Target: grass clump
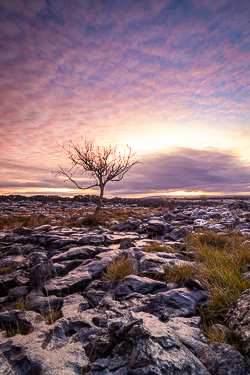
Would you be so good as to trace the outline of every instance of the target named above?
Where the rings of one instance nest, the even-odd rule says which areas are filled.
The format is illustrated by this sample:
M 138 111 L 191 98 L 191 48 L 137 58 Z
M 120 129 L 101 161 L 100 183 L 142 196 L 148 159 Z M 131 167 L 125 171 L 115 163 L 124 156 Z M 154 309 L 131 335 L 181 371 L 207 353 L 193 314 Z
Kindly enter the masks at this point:
M 127 256 L 124 256 L 119 259 L 114 261 L 109 264 L 103 276 L 103 280 L 105 281 L 118 280 L 122 279 L 127 276 L 134 274 L 133 267 L 131 261 Z
M 211 298 L 209 305 L 204 311 L 207 321 L 223 322 L 226 314 L 243 291 L 250 288 L 250 282 L 242 277 L 242 274 L 247 271 L 247 264 L 250 263 L 250 253 L 242 244 L 246 239 L 236 232 L 232 232 L 225 236 L 212 232 L 206 232 L 190 235 L 187 239 L 188 247 L 194 249 L 197 253 L 197 261 L 201 263 L 196 277 L 207 285 L 208 291 Z
M 54 323 L 55 321 L 59 319 L 60 315 L 60 310 L 58 309 L 52 309 L 48 312 L 43 314 L 43 315 L 45 319 L 47 324 L 50 325 Z
M 48 224 L 49 224 L 52 219 L 52 217 L 39 214 L 32 214 L 27 215 L 23 214 L 23 215 L 17 213 L 16 215 L 10 215 L 9 217 L 5 218 L 0 218 L 0 230 L 5 229 L 9 230 L 13 228 L 26 227 L 28 228 L 33 227 L 37 227 L 41 225 Z
M 233 238 L 229 239 L 230 234 L 228 232 L 227 235 L 226 235 L 211 231 L 203 231 L 205 232 L 197 233 L 193 236 L 192 235 L 188 237 L 189 242 L 189 246 L 197 248 L 198 245 L 199 249 L 202 246 L 207 246 L 213 248 L 213 249 L 222 250 L 227 246 L 231 246 L 232 239 Z M 238 245 L 240 240 L 238 237 Z
M 28 334 L 30 329 L 29 325 L 25 324 L 21 324 L 21 325 L 17 323 L 18 324 L 14 327 L 11 327 L 7 328 L 3 326 L 3 328 L 6 332 L 6 337 L 12 337 L 16 335 L 17 334 L 23 335 L 27 335 Z
M 8 266 L 4 267 L 0 267 L 0 275 L 2 275 L 6 274 L 10 272 L 14 269 L 16 268 L 19 263 L 20 262 L 16 262 Z
M 110 225 L 108 229 L 111 231 L 116 231 L 117 229 L 117 225 L 113 224 L 111 225 Z
M 190 265 L 180 265 L 182 266 L 178 266 L 168 267 L 166 268 L 164 280 L 166 283 L 170 282 L 174 282 L 182 286 L 185 282 L 187 278 L 196 278 L 199 274 L 197 267 L 190 267 Z
M 29 303 L 28 298 L 24 298 L 26 299 L 20 299 L 12 304 L 14 310 L 15 309 L 21 310 L 23 309 L 27 311 L 28 309 L 29 311 Z
M 148 208 L 108 208 L 102 209 L 98 215 L 94 214 L 93 209 L 87 208 L 76 209 L 52 208 L 47 207 L 40 212 L 35 211 L 32 213 L 29 211 L 22 210 L 9 215 L 0 216 L 0 230 L 5 229 L 9 230 L 13 228 L 24 227 L 28 228 L 37 227 L 42 225 L 49 224 L 54 220 L 56 225 L 65 226 L 70 228 L 76 226 L 82 227 L 80 223 L 76 225 L 76 220 L 84 215 L 85 215 L 85 221 L 84 225 L 92 227 L 90 226 L 104 225 L 108 221 L 116 221 L 120 222 L 125 220 L 132 216 L 136 219 L 142 219 L 146 215 L 155 212 L 162 211 L 162 209 Z M 115 226 L 114 230 L 116 230 Z
M 87 214 L 84 218 L 82 222 L 83 225 L 90 227 L 101 225 L 103 225 L 105 222 L 104 218 L 100 215 L 102 214 L 96 215 L 98 214 Z
M 212 327 L 210 326 L 206 326 L 202 331 L 209 343 L 216 342 L 217 342 L 230 345 L 235 349 L 239 351 L 242 351 L 242 345 L 238 339 L 233 333 L 229 333 L 219 329 L 212 329 Z
M 166 269 L 165 281 L 168 282 L 172 281 L 182 285 L 184 284 L 187 278 L 194 278 L 205 283 L 210 299 L 205 307 L 200 308 L 199 312 L 203 318 L 205 326 L 204 330 L 204 334 L 210 342 L 216 341 L 227 343 L 238 349 L 239 344 L 235 338 L 226 336 L 222 331 L 217 332 L 211 329 L 213 324 L 224 323 L 225 316 L 234 303 L 244 291 L 250 287 L 250 281 L 244 278 L 242 274 L 247 271 L 247 266 L 250 262 L 250 252 L 242 244 L 246 239 L 236 231 L 229 232 L 225 235 L 210 231 L 199 233 L 191 234 L 186 238 L 188 251 L 196 251 L 196 260 L 200 264 L 195 267 L 184 266 L 169 268 Z
M 107 222 L 116 221 L 121 222 L 126 220 L 131 217 L 135 219 L 142 219 L 144 215 L 154 212 L 156 212 L 156 209 L 139 209 L 141 208 L 136 209 L 126 208 L 114 209 L 110 209 L 106 208 L 108 209 L 102 209 L 99 214 L 94 214 L 96 213 L 89 212 L 86 214 L 82 223 L 83 225 L 93 227 L 91 226 L 103 225 Z M 111 230 L 117 230 L 117 225 L 113 225 L 108 228 Z
M 154 241 L 150 243 L 143 248 L 142 251 L 146 252 L 150 252 L 154 251 L 159 252 L 177 252 L 171 248 L 166 245 L 158 243 L 160 242 Z

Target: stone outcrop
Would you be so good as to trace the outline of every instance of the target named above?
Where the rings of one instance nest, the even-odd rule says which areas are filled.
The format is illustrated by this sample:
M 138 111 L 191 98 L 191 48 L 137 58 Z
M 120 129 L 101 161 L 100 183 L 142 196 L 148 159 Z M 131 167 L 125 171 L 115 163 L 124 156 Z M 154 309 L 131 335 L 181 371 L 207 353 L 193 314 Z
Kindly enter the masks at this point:
M 228 313 L 225 320 L 231 330 L 239 339 L 242 342 L 244 351 L 250 360 L 250 288 L 244 292 L 242 294 L 237 300 L 231 309 Z
M 192 203 L 186 201 L 173 209 L 142 216 L 142 220 L 130 218 L 120 223 L 108 222 L 104 225 L 92 228 L 86 227 L 75 217 L 76 227 L 70 228 L 57 226 L 53 223 L 31 228 L 18 228 L 0 231 L 0 270 L 8 270 L 0 275 L 0 374 L 33 375 L 70 375 L 77 374 L 106 375 L 141 374 L 198 375 L 249 375 L 248 365 L 250 354 L 249 336 L 250 318 L 249 290 L 244 292 L 227 315 L 226 324 L 243 344 L 244 356 L 227 344 L 208 342 L 202 332 L 202 320 L 198 313 L 198 308 L 206 304 L 209 297 L 204 283 L 188 277 L 182 287 L 174 283 L 166 283 L 160 280 L 166 269 L 178 266 L 193 267 L 200 266 L 195 260 L 195 252 L 186 251 L 185 236 L 198 228 L 211 229 L 221 232 L 229 228 L 235 228 L 245 233 L 250 233 L 248 203 L 240 203 L 241 215 L 237 215 L 232 201 L 224 205 Z M 27 200 L 14 197 L 12 201 L 7 199 L 0 199 L 2 213 L 14 212 L 22 207 L 31 210 L 62 206 L 66 210 L 72 203 L 75 208 L 93 204 L 95 200 L 78 198 L 72 200 L 43 198 Z M 108 281 L 102 277 L 110 263 L 117 261 L 122 257 L 128 258 L 132 266 L 132 274 L 120 280 Z M 143 248 L 153 242 L 165 245 L 167 250 L 146 252 Z M 118 200 L 106 200 L 104 204 L 122 207 L 122 201 Z M 57 319 L 50 326 L 48 322 L 55 312 Z M 127 204 L 139 206 L 142 200 L 131 201 Z M 21 301 L 27 310 L 15 308 Z

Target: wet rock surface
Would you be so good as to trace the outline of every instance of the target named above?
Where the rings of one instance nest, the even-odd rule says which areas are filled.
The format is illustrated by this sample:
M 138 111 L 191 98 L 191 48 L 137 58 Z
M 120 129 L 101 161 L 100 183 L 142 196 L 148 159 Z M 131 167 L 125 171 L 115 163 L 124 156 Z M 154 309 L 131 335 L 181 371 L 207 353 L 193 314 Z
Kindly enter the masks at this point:
M 162 211 L 142 215 L 141 219 L 130 218 L 120 222 L 110 221 L 101 226 L 91 228 L 85 227 L 79 217 L 75 217 L 75 227 L 69 228 L 51 223 L 30 228 L 0 229 L 0 319 L 0 374 L 44 374 L 48 375 L 55 374 L 112 374 L 227 375 L 249 375 L 250 341 L 249 335 L 250 319 L 249 289 L 244 292 L 227 315 L 226 324 L 243 344 L 244 356 L 227 344 L 215 343 L 209 344 L 202 332 L 202 321 L 197 309 L 206 303 L 209 297 L 204 284 L 197 280 L 188 278 L 182 288 L 174 283 L 167 284 L 159 280 L 167 268 L 183 265 L 189 267 L 198 266 L 194 254 L 186 251 L 185 236 L 199 228 L 212 229 L 223 234 L 226 229 L 235 228 L 245 234 L 250 232 L 249 212 L 250 201 L 192 200 L 169 201 L 159 200 L 122 200 L 118 198 L 104 201 L 104 205 L 114 208 L 162 207 Z M 33 197 L 29 198 L 11 197 L 0 197 L 1 217 L 24 211 L 29 213 L 63 209 L 66 214 L 68 209 L 82 210 L 95 205 L 95 199 L 89 196 L 77 197 L 73 199 Z M 105 281 L 103 275 L 110 263 L 118 261 L 122 257 L 128 258 L 132 264 L 133 274 L 119 280 Z M 144 252 L 145 246 L 155 241 L 171 250 Z M 12 308 L 21 300 L 28 310 Z M 47 324 L 52 314 L 57 313 L 57 319 L 51 325 Z M 8 337 L 7 332 L 15 331 L 14 337 Z

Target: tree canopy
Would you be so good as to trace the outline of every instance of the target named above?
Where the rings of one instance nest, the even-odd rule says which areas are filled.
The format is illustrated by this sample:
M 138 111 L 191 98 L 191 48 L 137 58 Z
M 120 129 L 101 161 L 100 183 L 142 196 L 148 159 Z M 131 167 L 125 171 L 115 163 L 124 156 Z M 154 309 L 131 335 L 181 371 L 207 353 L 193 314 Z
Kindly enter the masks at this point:
M 70 162 L 70 168 L 64 168 L 60 165 L 57 173 L 66 177 L 66 181 L 70 181 L 76 185 L 78 189 L 86 190 L 95 187 L 100 187 L 100 194 L 98 203 L 96 209 L 97 214 L 100 210 L 102 205 L 105 185 L 110 181 L 117 182 L 121 181 L 125 174 L 135 165 L 139 163 L 139 160 L 132 161 L 131 160 L 135 153 L 132 154 L 131 147 L 127 146 L 127 152 L 122 153 L 117 151 L 117 146 L 101 146 L 95 145 L 93 140 L 85 138 L 81 144 L 75 143 L 70 139 L 67 149 L 64 145 L 60 145 L 64 150 Z M 93 183 L 87 186 L 77 180 L 76 175 L 83 175 L 88 177 L 93 180 Z

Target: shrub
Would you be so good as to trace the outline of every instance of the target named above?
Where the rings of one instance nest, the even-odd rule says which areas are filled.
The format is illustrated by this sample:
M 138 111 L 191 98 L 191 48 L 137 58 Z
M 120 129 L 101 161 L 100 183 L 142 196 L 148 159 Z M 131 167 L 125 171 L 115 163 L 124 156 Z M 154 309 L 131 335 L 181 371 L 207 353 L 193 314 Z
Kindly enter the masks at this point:
M 102 218 L 101 215 L 93 214 L 87 214 L 84 218 L 82 222 L 83 225 L 90 227 L 101 225 L 105 224 L 104 223 Z

